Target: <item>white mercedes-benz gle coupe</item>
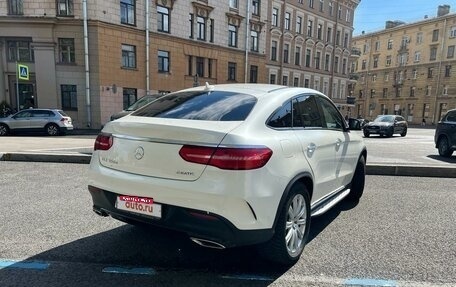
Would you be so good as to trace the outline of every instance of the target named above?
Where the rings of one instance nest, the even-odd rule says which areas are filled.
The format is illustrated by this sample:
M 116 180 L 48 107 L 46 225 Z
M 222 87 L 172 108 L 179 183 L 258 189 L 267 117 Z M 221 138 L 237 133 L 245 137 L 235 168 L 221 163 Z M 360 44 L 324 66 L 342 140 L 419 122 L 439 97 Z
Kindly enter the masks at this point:
M 366 147 L 361 136 L 350 130 L 342 115 L 330 99 L 321 93 L 311 89 L 262 84 L 243 84 L 207 85 L 171 93 L 152 102 L 129 115 L 106 124 L 96 140 L 90 167 L 88 188 L 93 200 L 93 210 L 98 214 L 130 223 L 146 223 L 185 232 L 196 243 L 206 247 L 221 248 L 255 244 L 263 256 L 278 263 L 290 265 L 297 262 L 308 239 L 311 217 L 322 214 L 343 199 L 358 201 L 363 192 L 365 179 Z

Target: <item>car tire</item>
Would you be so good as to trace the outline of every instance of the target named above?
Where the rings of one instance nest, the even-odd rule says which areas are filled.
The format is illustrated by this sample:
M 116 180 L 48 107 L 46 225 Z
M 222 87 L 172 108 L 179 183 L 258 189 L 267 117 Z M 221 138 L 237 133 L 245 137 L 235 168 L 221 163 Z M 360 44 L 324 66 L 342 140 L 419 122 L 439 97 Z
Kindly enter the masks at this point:
M 369 132 L 364 131 L 364 133 L 363 131 L 364 137 L 368 138 L 370 136 Z
M 295 264 L 299 259 L 307 242 L 310 228 L 310 195 L 305 185 L 301 183 L 295 183 L 291 189 L 284 205 L 278 214 L 278 219 L 276 224 L 274 236 L 267 242 L 258 246 L 259 253 L 265 258 L 276 263 L 289 266 Z
M 0 124 L 0 136 L 5 136 L 9 134 L 9 130 L 8 126 L 4 124 Z
M 438 151 L 440 156 L 445 157 L 450 157 L 453 153 L 453 152 L 450 148 L 447 137 L 445 136 L 444 136 L 439 139 L 437 147 L 438 147 Z
M 46 134 L 50 136 L 54 136 L 59 135 L 60 131 L 60 129 L 58 125 L 52 123 L 45 126 L 45 130 Z
M 400 135 L 401 137 L 405 137 L 407 133 L 407 129 L 406 127 Z
M 363 194 L 365 182 L 366 169 L 366 165 L 365 160 L 363 156 L 361 156 L 358 161 L 352 180 L 350 186 L 350 192 L 346 198 L 350 201 L 355 202 L 359 201 L 359 200 Z

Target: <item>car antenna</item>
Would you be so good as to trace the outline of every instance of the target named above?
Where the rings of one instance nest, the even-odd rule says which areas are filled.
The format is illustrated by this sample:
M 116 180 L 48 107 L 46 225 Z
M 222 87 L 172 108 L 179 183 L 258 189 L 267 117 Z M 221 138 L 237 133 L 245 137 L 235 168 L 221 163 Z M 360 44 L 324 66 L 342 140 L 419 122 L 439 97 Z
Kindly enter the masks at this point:
M 214 86 L 209 84 L 207 81 L 205 84 L 205 90 L 212 91 L 214 88 Z

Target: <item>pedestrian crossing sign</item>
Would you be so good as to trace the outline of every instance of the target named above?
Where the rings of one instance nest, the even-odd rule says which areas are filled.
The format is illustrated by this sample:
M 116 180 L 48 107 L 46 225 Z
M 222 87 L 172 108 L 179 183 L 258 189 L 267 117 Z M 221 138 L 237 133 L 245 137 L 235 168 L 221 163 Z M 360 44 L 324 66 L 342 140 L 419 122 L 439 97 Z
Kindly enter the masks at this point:
M 29 80 L 29 70 L 28 66 L 24 65 L 18 64 L 18 74 L 19 79 L 24 80 Z

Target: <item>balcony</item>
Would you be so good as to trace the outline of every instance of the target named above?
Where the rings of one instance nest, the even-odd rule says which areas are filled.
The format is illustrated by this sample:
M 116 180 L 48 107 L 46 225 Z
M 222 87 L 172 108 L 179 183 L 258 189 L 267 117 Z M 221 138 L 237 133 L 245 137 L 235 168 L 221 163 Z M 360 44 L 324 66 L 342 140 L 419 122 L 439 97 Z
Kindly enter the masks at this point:
M 352 47 L 351 52 L 351 57 L 359 58 L 361 55 L 361 50 L 357 48 Z
M 349 76 L 349 81 L 353 83 L 356 83 L 359 79 L 359 75 L 356 73 L 350 73 Z

